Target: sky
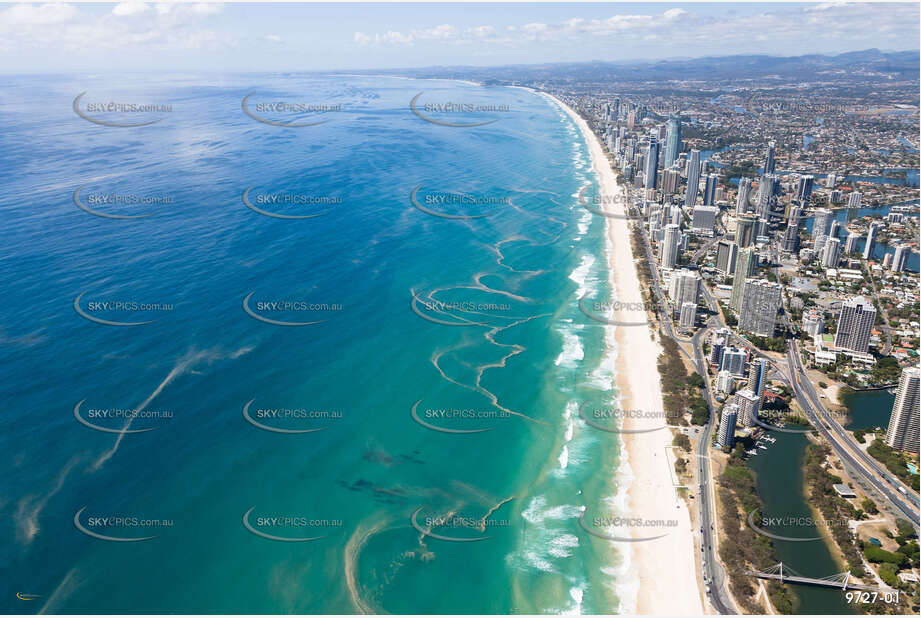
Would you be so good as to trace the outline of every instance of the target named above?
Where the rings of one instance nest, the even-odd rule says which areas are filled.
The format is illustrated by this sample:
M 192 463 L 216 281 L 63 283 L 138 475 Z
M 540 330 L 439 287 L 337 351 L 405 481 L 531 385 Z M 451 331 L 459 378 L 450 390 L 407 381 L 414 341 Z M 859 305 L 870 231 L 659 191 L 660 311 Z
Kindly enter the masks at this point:
M 688 3 L 392 4 L 146 3 L 133 0 L 119 3 L 72 3 L 0 4 L 0 73 L 205 70 L 212 71 L 299 71 L 404 68 L 440 65 L 493 65 L 602 60 L 609 61 L 744 54 L 798 55 L 808 53 L 838 53 L 875 47 L 889 51 L 916 50 L 919 46 L 919 3 L 841 3 Z

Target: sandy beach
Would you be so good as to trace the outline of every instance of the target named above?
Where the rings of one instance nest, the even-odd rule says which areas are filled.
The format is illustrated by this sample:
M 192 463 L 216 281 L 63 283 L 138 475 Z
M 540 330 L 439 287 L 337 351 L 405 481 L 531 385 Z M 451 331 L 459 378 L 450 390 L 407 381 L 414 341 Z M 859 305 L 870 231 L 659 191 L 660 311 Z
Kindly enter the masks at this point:
M 666 534 L 660 538 L 632 543 L 617 543 L 617 551 L 632 551 L 632 569 L 640 581 L 634 608 L 628 599 L 625 607 L 640 614 L 667 615 L 700 615 L 704 612 L 694 564 L 696 558 L 688 506 L 678 497 L 669 452 L 673 435 L 667 428 L 644 433 L 620 434 L 625 441 L 630 472 L 628 492 L 629 512 L 623 516 L 640 519 L 668 521 L 669 525 L 645 525 L 628 528 L 633 538 L 645 538 Z M 615 386 L 620 391 L 620 409 L 659 412 L 664 408 L 656 361 L 661 349 L 652 337 L 650 325 L 642 326 L 620 326 L 616 328 L 617 353 Z M 625 218 L 606 218 L 607 250 L 612 281 L 617 300 L 626 303 L 642 302 L 639 278 L 632 253 L 628 223 Z M 602 208 L 608 212 L 625 215 L 625 191 L 618 184 L 600 142 L 582 118 L 557 98 L 550 97 L 572 117 L 585 137 L 604 200 Z M 663 417 L 655 414 L 647 418 L 625 418 L 623 428 L 631 430 L 652 429 L 664 425 Z M 613 319 L 626 322 L 636 321 L 636 311 L 615 311 Z

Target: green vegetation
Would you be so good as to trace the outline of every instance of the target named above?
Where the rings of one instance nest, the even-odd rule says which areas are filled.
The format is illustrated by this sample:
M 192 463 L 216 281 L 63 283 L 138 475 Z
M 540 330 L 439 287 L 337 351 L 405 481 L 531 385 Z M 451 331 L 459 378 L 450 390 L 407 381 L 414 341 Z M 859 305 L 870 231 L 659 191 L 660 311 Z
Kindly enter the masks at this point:
M 868 561 L 875 563 L 886 563 L 894 565 L 899 568 L 908 566 L 910 562 L 908 557 L 904 554 L 891 552 L 882 549 L 871 543 L 867 543 L 864 549 L 864 554 Z
M 811 444 L 807 446 L 804 468 L 805 481 L 809 500 L 820 513 L 827 525 L 832 537 L 844 556 L 850 572 L 859 577 L 865 573 L 853 535 L 847 524 L 849 520 L 858 518 L 858 512 L 848 501 L 837 495 L 833 488 L 834 483 L 841 483 L 842 479 L 829 473 L 823 465 L 830 452 L 830 448 L 826 445 Z
M 728 183 L 732 178 L 737 178 L 745 176 L 750 177 L 758 176 L 757 166 L 752 160 L 742 160 L 737 164 L 733 164 L 723 168 L 726 177 Z
M 878 514 L 878 509 L 874 501 L 869 498 L 865 498 L 861 503 L 861 507 L 865 513 L 872 514 Z
M 767 350 L 777 352 L 784 352 L 786 348 L 786 342 L 785 338 L 781 336 L 775 337 L 765 337 L 754 335 L 745 337 L 757 347 L 763 350 Z
M 871 373 L 871 383 L 876 384 L 891 384 L 899 381 L 901 373 L 901 368 L 898 362 L 894 357 L 879 357 L 876 364 Z
M 658 365 L 663 392 L 663 400 L 666 410 L 683 411 L 691 411 L 691 423 L 698 425 L 707 424 L 709 417 L 709 410 L 703 395 L 702 387 L 704 383 L 702 377 L 695 373 L 689 376 L 682 360 L 678 344 L 670 338 L 662 337 L 663 353 L 659 358 Z
M 686 452 L 690 452 L 691 448 L 691 442 L 689 438 L 686 434 L 678 432 L 675 436 L 673 440 L 673 445 L 680 448 Z
M 732 531 L 720 541 L 719 554 L 725 565 L 731 591 L 747 614 L 761 614 L 765 611 L 752 600 L 757 591 L 757 586 L 752 578 L 746 575 L 745 571 L 753 567 L 760 568 L 779 562 L 770 538 L 755 532 L 745 520 L 752 511 L 760 510 L 762 505 L 756 491 L 754 474 L 742 460 L 744 447 L 738 443 L 720 479 L 718 491 L 721 507 L 719 516 L 721 530 Z M 793 604 L 790 592 L 772 580 L 767 586 L 770 599 L 777 611 L 784 614 L 793 614 Z
M 917 491 L 919 488 L 919 477 L 910 473 L 907 468 L 905 456 L 900 452 L 893 449 L 887 445 L 880 439 L 876 438 L 866 450 L 873 457 L 885 465 L 887 469 L 895 475 L 904 483 Z

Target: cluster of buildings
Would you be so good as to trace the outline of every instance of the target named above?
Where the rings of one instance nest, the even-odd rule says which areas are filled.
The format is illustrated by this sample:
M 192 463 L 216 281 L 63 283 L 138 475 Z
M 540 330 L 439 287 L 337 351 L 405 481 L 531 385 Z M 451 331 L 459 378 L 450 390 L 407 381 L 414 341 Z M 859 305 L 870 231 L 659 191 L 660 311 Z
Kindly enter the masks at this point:
M 751 428 L 756 426 L 765 393 L 767 379 L 768 363 L 766 359 L 757 357 L 750 358 L 748 349 L 730 346 L 731 333 L 726 329 L 721 329 L 713 334 L 711 341 L 709 362 L 717 371 L 716 390 L 729 396 L 722 409 L 717 437 L 717 445 L 731 449 L 735 441 L 736 428 Z M 745 388 L 737 391 L 735 386 L 744 384 Z
M 863 367 L 876 363 L 870 349 L 878 312 L 867 287 L 864 266 L 897 275 L 906 272 L 913 248 L 906 241 L 893 242 L 893 231 L 913 231 L 915 205 L 894 206 L 883 218 L 853 220 L 852 214 L 865 207 L 865 190 L 841 189 L 844 173 L 811 174 L 794 167 L 794 173 L 778 171 L 778 143 L 766 137 L 756 165 L 731 184 L 722 172 L 723 164 L 712 160 L 699 148 L 683 149 L 681 116 L 670 112 L 664 122 L 643 105 L 615 99 L 594 102 L 596 127 L 624 180 L 632 189 L 648 236 L 654 246 L 659 269 L 679 331 L 690 332 L 695 328 L 703 289 L 713 275 L 723 280 L 712 288 L 725 299 L 739 333 L 747 336 L 774 337 L 786 294 L 775 273 L 764 269 L 793 264 L 793 273 L 819 269 L 810 284 L 817 293 L 816 282 L 832 286 L 845 299 L 803 309 L 802 332 L 813 343 L 807 350 L 817 365 L 835 364 L 843 356 Z M 717 372 L 716 389 L 727 397 L 720 419 L 718 443 L 732 448 L 736 429 L 756 426 L 764 395 L 765 359 L 750 358 L 748 350 L 730 345 L 731 333 L 717 330 L 711 342 L 710 362 Z M 684 255 L 717 237 L 709 252 L 715 257 L 712 270 L 687 263 Z M 917 415 L 894 413 L 893 420 L 896 434 L 917 433 Z M 909 374 L 907 390 L 917 399 L 917 372 Z M 826 333 L 826 316 L 830 310 L 837 324 L 833 335 Z M 895 248 L 881 254 L 880 238 Z M 742 166 L 737 153 L 729 158 Z

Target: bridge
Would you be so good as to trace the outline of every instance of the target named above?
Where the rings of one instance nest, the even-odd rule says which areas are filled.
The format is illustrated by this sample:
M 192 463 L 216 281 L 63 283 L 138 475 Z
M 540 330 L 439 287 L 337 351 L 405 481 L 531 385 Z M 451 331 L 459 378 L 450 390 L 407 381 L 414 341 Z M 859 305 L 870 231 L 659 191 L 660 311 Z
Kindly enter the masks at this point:
M 763 571 L 747 571 L 748 574 L 761 579 L 769 579 L 778 580 L 782 583 L 791 583 L 836 588 L 844 590 L 856 590 L 875 591 L 884 593 L 893 591 L 887 588 L 882 588 L 863 584 L 851 581 L 851 572 L 846 572 L 828 576 L 823 578 L 813 578 L 803 576 L 781 562 Z

